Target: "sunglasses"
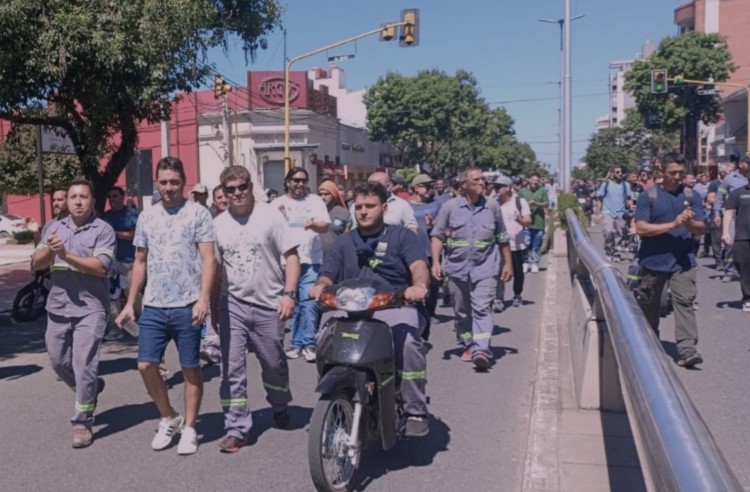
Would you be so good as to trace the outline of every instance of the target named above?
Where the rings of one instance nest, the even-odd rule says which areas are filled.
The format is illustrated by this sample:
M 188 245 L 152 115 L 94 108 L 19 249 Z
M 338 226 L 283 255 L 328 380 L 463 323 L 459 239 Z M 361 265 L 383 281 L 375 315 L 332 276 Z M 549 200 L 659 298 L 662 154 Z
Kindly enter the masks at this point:
M 295 183 L 298 184 L 304 184 L 308 183 L 309 180 L 306 178 L 291 178 L 290 180 Z
M 224 190 L 226 194 L 232 195 L 233 194 L 237 191 L 244 192 L 248 190 L 250 185 L 248 184 L 250 183 L 244 183 L 237 186 L 224 186 Z

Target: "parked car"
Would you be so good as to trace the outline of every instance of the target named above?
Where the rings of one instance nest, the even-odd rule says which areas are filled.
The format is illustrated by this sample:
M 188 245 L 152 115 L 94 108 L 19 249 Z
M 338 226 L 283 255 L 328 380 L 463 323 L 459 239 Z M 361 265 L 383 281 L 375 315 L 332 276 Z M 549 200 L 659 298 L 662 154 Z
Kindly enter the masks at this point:
M 25 219 L 19 216 L 4 214 L 0 214 L 0 239 L 7 239 L 12 237 L 13 233 L 22 232 L 28 230 L 25 223 Z

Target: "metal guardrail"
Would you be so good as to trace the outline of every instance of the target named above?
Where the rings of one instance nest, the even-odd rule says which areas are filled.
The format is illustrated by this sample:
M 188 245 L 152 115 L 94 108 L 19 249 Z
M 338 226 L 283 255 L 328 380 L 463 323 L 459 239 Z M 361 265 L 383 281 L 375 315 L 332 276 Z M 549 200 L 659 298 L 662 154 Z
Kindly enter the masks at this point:
M 739 491 L 743 489 L 676 374 L 659 341 L 625 283 L 622 274 L 605 259 L 586 234 L 573 210 L 568 209 L 566 213 L 567 223 L 568 259 L 572 275 L 588 275 L 593 283 L 599 303 L 606 320 L 620 372 L 621 382 L 629 398 L 629 418 L 641 440 L 639 455 L 646 481 L 654 491 Z

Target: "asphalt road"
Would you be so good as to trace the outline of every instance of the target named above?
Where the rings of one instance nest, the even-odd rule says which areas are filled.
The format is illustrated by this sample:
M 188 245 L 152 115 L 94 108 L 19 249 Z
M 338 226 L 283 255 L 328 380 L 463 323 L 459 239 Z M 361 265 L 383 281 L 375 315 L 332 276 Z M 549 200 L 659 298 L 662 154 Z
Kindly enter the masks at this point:
M 693 370 L 674 366 L 676 372 L 745 490 L 750 490 L 750 455 L 747 450 L 750 439 L 750 428 L 747 424 L 747 417 L 750 406 L 750 378 L 745 371 L 750 369 L 750 313 L 742 312 L 740 287 L 738 282 L 721 283 L 721 273 L 715 270 L 713 260 L 700 258 L 697 277 L 698 301 L 697 319 L 699 332 L 698 350 L 704 358 L 704 363 Z M 674 327 L 673 314 L 660 321 L 660 338 L 665 351 L 676 360 L 677 353 L 674 341 Z M 624 273 L 627 269 L 628 262 L 619 262 L 618 266 Z M 625 255 L 628 261 L 633 255 Z
M 178 457 L 175 446 L 157 453 L 149 449 L 158 416 L 136 371 L 136 346 L 132 343 L 107 342 L 102 351 L 101 374 L 108 383 L 97 408 L 94 445 L 84 450 L 71 450 L 71 426 L 74 398 L 69 389 L 56 380 L 43 347 L 43 321 L 19 326 L 0 316 L 0 436 L 3 452 L 0 461 L 0 489 L 4 491 L 157 490 L 223 490 L 312 491 L 307 464 L 307 425 L 316 400 L 314 366 L 299 360 L 291 361 L 292 421 L 289 430 L 278 430 L 271 427 L 271 412 L 262 392 L 257 361 L 249 354 L 249 394 L 255 423 L 250 445 L 232 456 L 219 453 L 217 444 L 223 436 L 223 423 L 218 394 L 220 377 L 218 367 L 204 367 L 205 395 L 198 429 L 201 447 L 195 456 Z M 476 374 L 468 363 L 459 361 L 460 350 L 456 348 L 449 309 L 439 309 L 440 323 L 433 327 L 432 346 L 428 354 L 428 392 L 433 419 L 429 437 L 403 441 L 387 453 L 372 446 L 364 455 L 362 480 L 357 490 L 378 491 L 443 491 L 470 490 L 517 491 L 520 487 L 526 444 L 541 315 L 545 273 L 527 276 L 526 305 L 497 315 L 493 347 L 498 362 L 488 374 Z M 172 373 L 170 395 L 177 410 L 182 408 L 182 380 L 172 347 L 166 357 Z M 711 368 L 719 365 L 721 355 L 715 355 L 707 341 L 704 351 Z M 696 379 L 710 372 L 695 372 Z M 734 381 L 743 377 L 737 371 Z M 7 266 L 0 275 L 7 276 Z M 736 393 L 719 393 L 727 397 Z

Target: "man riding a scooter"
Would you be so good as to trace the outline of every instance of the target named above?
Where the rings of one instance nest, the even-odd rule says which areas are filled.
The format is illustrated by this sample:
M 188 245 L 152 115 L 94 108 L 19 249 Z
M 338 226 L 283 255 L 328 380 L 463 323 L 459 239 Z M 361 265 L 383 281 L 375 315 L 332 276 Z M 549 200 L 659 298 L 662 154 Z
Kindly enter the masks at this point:
M 400 226 L 385 225 L 384 216 L 387 210 L 388 192 L 380 183 L 364 183 L 354 188 L 354 208 L 357 228 L 338 237 L 324 259 L 316 285 L 310 291 L 310 297 L 319 300 L 325 287 L 351 279 L 374 279 L 387 282 L 395 289 L 403 289 L 404 300 L 411 304 L 404 307 L 375 311 L 374 316 L 390 326 L 393 334 L 396 367 L 401 380 L 401 394 L 404 410 L 407 415 L 405 434 L 409 437 L 419 437 L 427 435 L 429 431 L 427 405 L 425 393 L 426 375 L 426 358 L 423 351 L 421 334 L 425 326 L 426 313 L 422 304 L 428 293 L 430 274 L 425 253 L 410 230 Z

